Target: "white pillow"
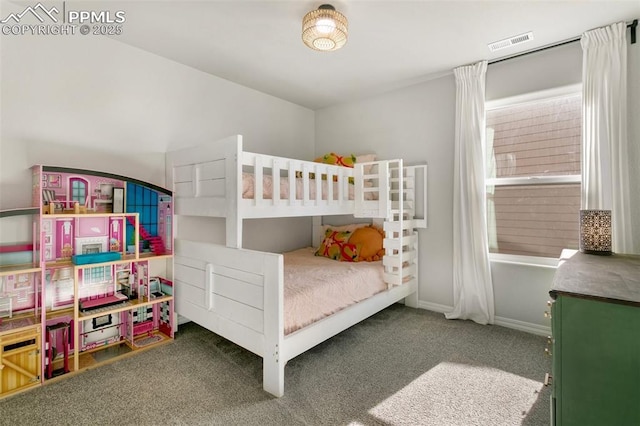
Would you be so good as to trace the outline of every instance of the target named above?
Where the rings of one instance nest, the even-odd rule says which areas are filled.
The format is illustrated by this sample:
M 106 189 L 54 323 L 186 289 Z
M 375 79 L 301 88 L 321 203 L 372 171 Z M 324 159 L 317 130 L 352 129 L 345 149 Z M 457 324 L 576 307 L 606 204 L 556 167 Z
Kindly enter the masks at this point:
M 339 225 L 322 225 L 322 228 L 323 236 L 329 228 L 335 231 L 340 232 L 354 232 L 356 229 L 364 227 L 369 226 L 372 224 L 370 223 L 353 223 L 355 224 Z
M 356 164 L 369 162 L 376 161 L 376 154 L 362 154 L 354 156 L 356 157 Z M 370 173 L 373 166 L 369 165 L 371 166 L 365 166 L 363 170 L 364 174 L 368 174 Z

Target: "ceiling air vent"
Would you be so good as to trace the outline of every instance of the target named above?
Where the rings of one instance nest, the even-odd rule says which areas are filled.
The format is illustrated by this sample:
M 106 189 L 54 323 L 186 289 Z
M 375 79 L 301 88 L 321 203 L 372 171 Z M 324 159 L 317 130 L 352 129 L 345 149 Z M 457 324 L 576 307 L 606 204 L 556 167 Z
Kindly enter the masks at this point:
M 533 39 L 533 35 L 532 31 L 527 33 L 518 35 L 505 39 L 499 41 L 493 42 L 488 45 L 490 51 L 493 52 L 513 46 L 519 44 L 527 42 Z

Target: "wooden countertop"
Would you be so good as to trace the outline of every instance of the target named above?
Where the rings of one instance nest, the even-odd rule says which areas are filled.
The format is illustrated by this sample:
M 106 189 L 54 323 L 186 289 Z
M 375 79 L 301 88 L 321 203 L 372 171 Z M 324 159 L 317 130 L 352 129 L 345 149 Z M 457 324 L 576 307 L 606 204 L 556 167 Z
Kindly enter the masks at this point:
M 640 306 L 640 255 L 630 255 L 614 254 L 610 256 L 591 255 L 572 250 L 565 249 L 562 253 L 559 266 L 554 276 L 551 293 L 554 298 L 559 294 L 564 294 L 582 297 L 605 299 L 609 301 L 636 305 Z

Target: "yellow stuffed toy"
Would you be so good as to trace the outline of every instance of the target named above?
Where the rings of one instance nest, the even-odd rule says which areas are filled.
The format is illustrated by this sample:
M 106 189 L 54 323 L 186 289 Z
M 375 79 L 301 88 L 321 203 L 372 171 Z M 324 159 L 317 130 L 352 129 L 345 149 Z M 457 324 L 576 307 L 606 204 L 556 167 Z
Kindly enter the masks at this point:
M 371 226 L 366 226 L 355 230 L 350 237 L 348 243 L 356 246 L 357 248 L 358 256 L 357 261 L 375 261 L 379 260 L 384 256 L 383 241 L 383 231 L 377 227 Z

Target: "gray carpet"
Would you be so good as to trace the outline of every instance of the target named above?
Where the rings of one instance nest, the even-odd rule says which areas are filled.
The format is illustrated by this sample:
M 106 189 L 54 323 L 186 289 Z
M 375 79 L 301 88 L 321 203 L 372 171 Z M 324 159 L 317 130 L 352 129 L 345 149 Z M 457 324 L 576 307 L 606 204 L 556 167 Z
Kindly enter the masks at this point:
M 0 401 L 0 425 L 158 425 L 162 424 L 193 425 L 440 425 L 448 426 L 549 425 L 549 389 L 542 386 L 544 375 L 551 367 L 549 358 L 544 355 L 545 338 L 496 326 L 481 326 L 469 321 L 448 321 L 440 314 L 395 305 L 383 311 L 290 361 L 285 370 L 285 397 L 275 399 L 262 390 L 262 363 L 260 358 L 192 323 L 182 325 L 174 342 L 117 362 Z

